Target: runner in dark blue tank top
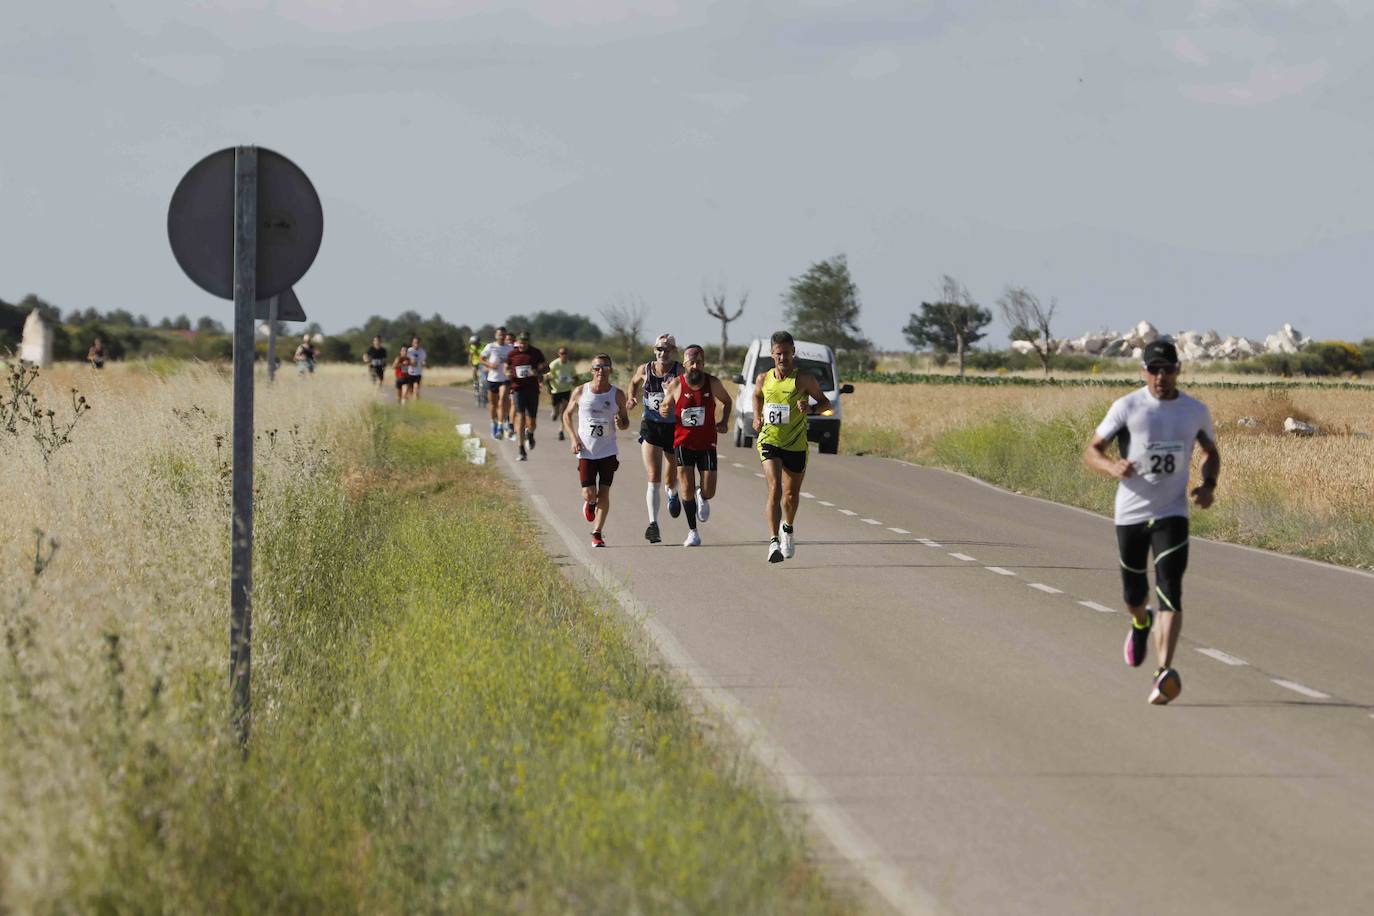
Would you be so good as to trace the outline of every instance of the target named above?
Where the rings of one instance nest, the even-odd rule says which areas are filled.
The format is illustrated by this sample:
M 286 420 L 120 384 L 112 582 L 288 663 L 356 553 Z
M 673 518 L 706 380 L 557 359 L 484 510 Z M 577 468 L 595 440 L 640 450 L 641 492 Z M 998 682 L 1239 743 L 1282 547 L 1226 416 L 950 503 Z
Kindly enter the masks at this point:
M 676 345 L 674 336 L 666 333 L 658 336 L 654 344 L 655 359 L 637 368 L 631 382 L 627 406 L 632 411 L 638 403 L 644 404 L 639 440 L 648 480 L 646 499 L 649 521 L 644 537 L 651 543 L 659 543 L 661 539 L 657 517 L 663 480 L 663 464 L 667 464 L 668 507 L 671 516 L 677 518 L 681 511 L 681 501 L 676 489 L 676 464 L 674 456 L 673 435 L 676 423 L 675 418 L 664 418 L 659 412 L 666 384 L 681 373 L 681 365 L 675 360 Z

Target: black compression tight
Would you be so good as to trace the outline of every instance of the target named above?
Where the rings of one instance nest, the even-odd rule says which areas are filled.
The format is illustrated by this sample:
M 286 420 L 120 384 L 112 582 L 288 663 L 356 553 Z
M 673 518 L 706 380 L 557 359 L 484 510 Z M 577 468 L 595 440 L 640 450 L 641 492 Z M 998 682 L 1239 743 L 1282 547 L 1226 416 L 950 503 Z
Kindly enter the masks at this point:
M 1129 606 L 1136 607 L 1145 604 L 1149 596 L 1148 564 L 1150 553 L 1154 556 L 1155 592 L 1160 610 L 1177 612 L 1182 610 L 1182 581 L 1188 560 L 1189 521 L 1186 517 L 1174 516 L 1128 525 L 1117 525 L 1117 531 L 1124 600 Z

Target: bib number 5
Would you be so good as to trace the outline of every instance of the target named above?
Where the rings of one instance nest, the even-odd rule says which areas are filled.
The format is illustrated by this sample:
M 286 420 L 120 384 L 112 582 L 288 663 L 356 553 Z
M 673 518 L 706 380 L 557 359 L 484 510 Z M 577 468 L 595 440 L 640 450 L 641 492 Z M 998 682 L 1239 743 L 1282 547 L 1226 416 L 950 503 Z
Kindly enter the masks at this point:
M 681 425 L 684 427 L 693 428 L 702 426 L 705 418 L 705 407 L 699 407 L 683 408 L 681 415 Z

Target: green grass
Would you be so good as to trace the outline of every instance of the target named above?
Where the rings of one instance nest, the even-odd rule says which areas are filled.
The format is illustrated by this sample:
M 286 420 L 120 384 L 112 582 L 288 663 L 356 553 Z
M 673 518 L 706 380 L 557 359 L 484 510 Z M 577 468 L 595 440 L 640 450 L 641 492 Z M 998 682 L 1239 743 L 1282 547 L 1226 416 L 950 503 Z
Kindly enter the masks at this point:
M 65 830 L 51 875 L 23 882 L 29 893 L 6 904 L 5 871 L 0 867 L 0 911 L 245 913 L 277 912 L 776 913 L 848 911 L 810 863 L 801 830 L 739 752 L 708 738 L 669 682 L 641 657 L 629 632 L 602 596 L 575 591 L 548 557 L 522 504 L 493 470 L 460 463 L 449 415 L 419 403 L 400 410 L 375 408 L 354 438 L 355 459 L 324 466 L 260 516 L 256 577 L 253 738 L 246 759 L 228 739 L 224 669 L 166 667 L 154 677 L 132 680 L 125 671 L 117 632 L 108 632 L 97 700 L 78 734 L 66 735 L 70 754 L 89 755 L 102 779 L 82 788 L 98 798 L 94 822 L 62 823 L 62 800 L 28 793 L 32 829 Z M 28 730 L 58 729 L 15 672 L 0 666 L 10 717 L 0 722 L 10 741 Z M 214 475 L 170 463 L 159 469 L 176 486 Z M 40 783 L 40 773 L 25 771 L 14 781 Z

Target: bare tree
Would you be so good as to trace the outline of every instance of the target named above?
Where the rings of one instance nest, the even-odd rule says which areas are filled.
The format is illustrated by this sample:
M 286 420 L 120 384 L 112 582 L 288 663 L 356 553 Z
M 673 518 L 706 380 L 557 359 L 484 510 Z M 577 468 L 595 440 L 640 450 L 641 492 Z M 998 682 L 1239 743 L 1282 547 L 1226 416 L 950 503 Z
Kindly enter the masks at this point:
M 647 306 L 638 295 L 626 295 L 619 297 L 600 311 L 600 315 L 606 323 L 612 338 L 625 350 L 625 365 L 627 369 L 636 361 L 635 352 L 639 349 L 643 327 L 647 314 Z
M 991 313 L 977 304 L 964 286 L 951 276 L 945 274 L 942 279 L 942 292 L 938 302 L 921 302 L 921 313 L 913 313 L 903 332 L 916 348 L 929 344 L 938 353 L 948 353 L 952 351 L 957 353 L 959 376 L 963 378 L 965 370 L 965 353 L 968 346 L 983 337 L 982 329 L 992 318 Z
M 1046 378 L 1050 373 L 1050 358 L 1056 344 L 1051 335 L 1051 322 L 1058 303 L 1052 298 L 1048 307 L 1044 306 L 1035 294 L 1023 287 L 1008 286 L 997 303 L 1004 319 L 1011 328 L 1012 340 L 1024 340 L 1032 345 L 1041 363 Z
M 737 310 L 731 316 L 726 306 L 726 292 L 723 286 L 708 296 L 704 291 L 702 297 L 703 305 L 710 316 L 718 319 L 721 323 L 720 364 L 725 366 L 727 358 L 726 352 L 728 347 L 728 324 L 739 318 L 744 310 L 748 296 L 747 291 L 740 296 Z

